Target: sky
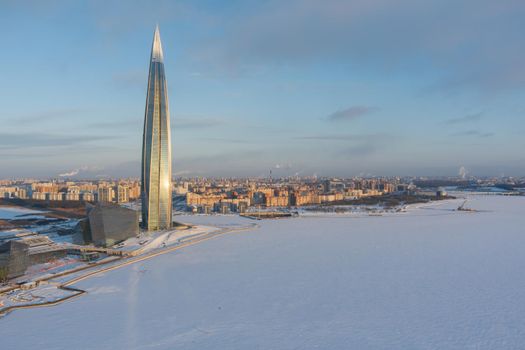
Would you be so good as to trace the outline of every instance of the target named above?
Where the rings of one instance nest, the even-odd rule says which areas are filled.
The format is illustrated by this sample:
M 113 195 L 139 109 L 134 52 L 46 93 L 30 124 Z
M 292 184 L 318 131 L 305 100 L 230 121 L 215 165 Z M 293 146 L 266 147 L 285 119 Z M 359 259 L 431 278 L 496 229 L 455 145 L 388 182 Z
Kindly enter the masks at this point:
M 525 176 L 525 2 L 510 0 L 404 0 L 172 1 L 30 1 L 0 0 L 0 178 L 27 177 L 55 177 L 65 173 L 88 177 L 139 177 L 142 133 L 150 51 L 155 24 L 160 26 L 170 102 L 174 176 L 268 176 L 271 169 L 273 176 L 391 176 L 396 175 L 455 176 L 462 166 L 473 176 Z

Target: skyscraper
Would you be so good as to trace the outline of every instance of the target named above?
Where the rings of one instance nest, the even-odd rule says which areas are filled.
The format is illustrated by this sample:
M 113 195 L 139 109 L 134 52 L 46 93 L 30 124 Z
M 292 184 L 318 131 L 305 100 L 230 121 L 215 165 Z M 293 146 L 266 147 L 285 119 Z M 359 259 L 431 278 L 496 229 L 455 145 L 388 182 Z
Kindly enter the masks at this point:
M 142 221 L 143 227 L 149 230 L 167 229 L 171 227 L 172 219 L 171 173 L 171 150 L 170 121 L 167 86 L 164 69 L 163 56 L 159 30 L 157 25 L 154 34 L 150 63 L 143 135 L 141 187 L 142 207 Z

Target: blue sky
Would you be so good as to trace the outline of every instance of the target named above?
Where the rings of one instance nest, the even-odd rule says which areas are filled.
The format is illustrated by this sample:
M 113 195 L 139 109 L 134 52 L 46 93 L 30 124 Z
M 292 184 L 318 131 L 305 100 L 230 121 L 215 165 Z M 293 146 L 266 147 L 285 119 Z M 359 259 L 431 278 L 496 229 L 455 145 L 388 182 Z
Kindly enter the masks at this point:
M 79 169 L 83 175 L 138 176 L 149 56 L 155 23 L 160 23 L 170 98 L 174 175 L 219 176 L 265 176 L 271 168 L 274 175 L 456 175 L 461 165 L 474 175 L 525 175 L 525 20 L 525 4 L 521 1 L 449 0 L 303 1 L 0 1 L 0 177 L 49 177 Z

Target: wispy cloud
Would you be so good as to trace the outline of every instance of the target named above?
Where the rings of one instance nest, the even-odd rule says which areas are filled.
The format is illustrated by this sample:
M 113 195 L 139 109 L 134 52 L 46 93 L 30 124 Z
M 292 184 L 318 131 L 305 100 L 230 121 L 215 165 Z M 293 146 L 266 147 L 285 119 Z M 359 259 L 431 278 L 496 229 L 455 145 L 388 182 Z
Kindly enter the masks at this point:
M 373 154 L 381 150 L 384 146 L 383 144 L 379 144 L 372 142 L 364 142 L 348 147 L 347 147 L 340 151 L 339 153 L 347 155 L 358 156 L 365 156 Z
M 146 87 L 147 77 L 147 72 L 140 70 L 135 70 L 129 71 L 124 72 L 116 73 L 112 76 L 112 80 L 117 86 L 125 88 L 139 88 L 143 89 Z
M 359 106 L 354 106 L 341 110 L 335 111 L 337 112 L 332 113 L 326 117 L 326 120 L 332 122 L 341 122 L 350 121 L 362 116 L 373 112 L 377 110 L 377 107 Z
M 224 120 L 211 118 L 196 119 L 192 118 L 175 118 L 170 126 L 174 129 L 180 129 L 203 128 L 211 128 L 221 126 L 227 124 Z
M 79 108 L 60 108 L 58 109 L 47 110 L 33 113 L 32 113 L 10 118 L 10 120 L 20 124 L 28 124 L 37 122 L 41 122 L 45 123 L 51 120 L 62 119 L 75 116 L 87 112 L 85 109 Z
M 292 164 L 290 163 L 285 163 L 281 164 L 275 164 L 274 168 L 277 169 L 284 169 L 289 170 L 287 169 L 292 169 Z
M 91 173 L 96 172 L 100 172 L 98 171 L 103 170 L 103 168 L 99 166 L 90 166 L 84 165 L 80 167 L 72 170 L 61 173 L 57 176 L 62 177 L 73 177 L 78 175 L 82 173 L 86 173 L 91 172 Z
M 127 119 L 122 119 L 115 121 L 104 121 L 92 123 L 85 125 L 85 128 L 93 129 L 98 131 L 102 131 L 105 129 L 125 130 L 134 129 L 138 129 L 142 130 L 144 121 L 142 119 L 132 118 Z
M 364 156 L 374 154 L 394 144 L 396 140 L 396 136 L 385 133 L 378 133 L 374 134 L 325 134 L 295 137 L 296 140 L 308 140 L 313 142 L 317 141 L 330 142 L 338 142 L 338 147 L 336 151 L 337 156 L 345 155 L 350 156 Z
M 470 114 L 462 117 L 449 119 L 444 121 L 443 123 L 448 125 L 452 125 L 466 123 L 475 122 L 481 120 L 483 112 L 478 112 L 480 113 Z
M 260 162 L 254 162 L 254 160 L 263 160 L 267 154 L 260 150 L 241 150 L 232 152 L 222 152 L 212 153 L 183 157 L 173 158 L 173 165 L 174 169 L 192 169 L 191 174 L 199 175 L 200 174 L 211 173 L 215 176 L 230 176 L 233 174 L 240 176 L 252 175 L 263 167 Z
M 436 80 L 447 89 L 467 86 L 487 90 L 510 88 L 519 90 L 525 86 L 525 48 L 521 43 L 520 33 L 524 30 L 523 18 L 525 7 L 522 1 L 508 0 L 497 2 L 489 0 L 466 0 L 452 10 L 448 1 L 429 0 L 423 3 L 412 0 L 402 0 L 394 2 L 386 0 L 358 1 L 327 0 L 323 1 L 300 0 L 279 1 L 270 0 L 259 6 L 240 6 L 239 11 L 245 10 L 242 16 L 229 16 L 222 36 L 215 36 L 194 55 L 226 70 L 249 71 L 250 67 L 272 64 L 299 64 L 303 62 L 320 62 L 324 60 L 343 60 L 377 72 L 419 70 L 420 66 L 437 68 L 444 72 Z M 414 56 L 423 65 L 414 65 Z
M 490 137 L 495 135 L 495 133 L 493 132 L 482 132 L 478 130 L 464 130 L 466 131 L 461 131 L 451 134 L 453 136 L 469 136 L 486 137 Z
M 17 134 L 13 133 L 0 133 L 0 149 L 17 149 L 37 147 L 64 146 L 70 146 L 93 141 L 110 139 L 115 138 L 112 136 L 99 136 L 77 135 L 72 136 L 34 133 L 21 133 Z
M 379 134 L 325 134 L 302 136 L 294 137 L 294 139 L 299 140 L 311 140 L 334 141 L 357 141 L 386 138 L 390 138 L 392 135 L 377 133 Z
M 173 176 L 180 176 L 187 175 L 195 173 L 194 171 L 190 170 L 179 170 L 181 171 L 177 171 L 173 173 Z
M 241 144 L 246 144 L 251 143 L 247 140 L 243 139 L 239 139 L 223 137 L 203 137 L 199 140 L 217 142 L 222 143 Z

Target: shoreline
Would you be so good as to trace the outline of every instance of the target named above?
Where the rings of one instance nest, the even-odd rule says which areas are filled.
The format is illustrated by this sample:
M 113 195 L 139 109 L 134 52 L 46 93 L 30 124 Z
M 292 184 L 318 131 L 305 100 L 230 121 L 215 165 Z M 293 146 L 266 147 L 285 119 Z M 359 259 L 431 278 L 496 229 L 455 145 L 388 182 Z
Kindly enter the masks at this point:
M 217 231 L 209 232 L 205 232 L 200 236 L 188 236 L 189 240 L 186 243 L 182 237 L 180 243 L 164 248 L 156 249 L 142 254 L 135 257 L 123 257 L 108 261 L 101 262 L 97 265 L 89 265 L 69 271 L 65 271 L 56 275 L 48 276 L 32 281 L 37 283 L 44 282 L 51 284 L 53 279 L 59 278 L 96 267 L 121 261 L 115 265 L 105 267 L 94 271 L 90 271 L 85 274 L 72 278 L 72 279 L 56 285 L 57 289 L 76 292 L 76 294 L 68 295 L 55 300 L 52 300 L 41 303 L 18 305 L 11 305 L 0 309 L 0 320 L 12 312 L 19 309 L 26 309 L 40 307 L 54 306 L 68 300 L 88 293 L 87 291 L 69 286 L 102 273 L 110 271 L 159 256 L 221 236 L 228 233 L 237 233 L 257 229 L 259 225 L 253 224 L 249 226 L 240 228 L 224 228 Z M 17 290 L 22 290 L 22 286 L 18 286 L 3 292 L 4 293 Z

